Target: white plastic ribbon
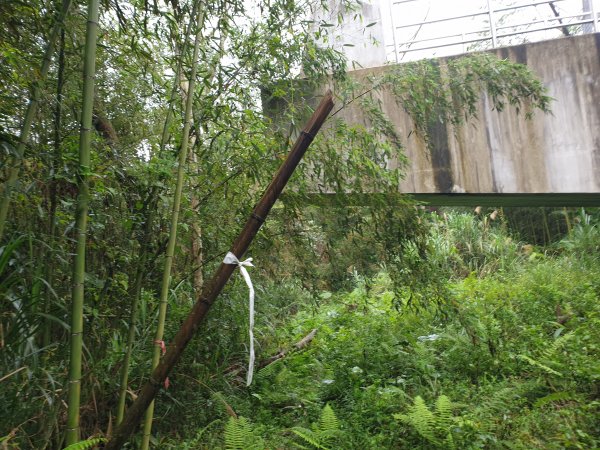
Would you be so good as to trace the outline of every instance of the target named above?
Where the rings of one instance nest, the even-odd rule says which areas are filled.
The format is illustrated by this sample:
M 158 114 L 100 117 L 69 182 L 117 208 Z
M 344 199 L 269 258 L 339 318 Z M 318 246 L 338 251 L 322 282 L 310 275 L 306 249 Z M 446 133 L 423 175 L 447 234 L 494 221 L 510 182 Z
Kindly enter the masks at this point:
M 230 264 L 238 266 L 245 281 L 249 289 L 249 335 L 250 339 L 249 362 L 247 374 L 247 387 L 252 383 L 255 360 L 254 341 L 253 331 L 254 323 L 254 302 L 255 294 L 252 282 L 245 266 L 253 266 L 251 257 L 241 262 L 232 252 L 228 252 L 223 261 L 224 264 Z

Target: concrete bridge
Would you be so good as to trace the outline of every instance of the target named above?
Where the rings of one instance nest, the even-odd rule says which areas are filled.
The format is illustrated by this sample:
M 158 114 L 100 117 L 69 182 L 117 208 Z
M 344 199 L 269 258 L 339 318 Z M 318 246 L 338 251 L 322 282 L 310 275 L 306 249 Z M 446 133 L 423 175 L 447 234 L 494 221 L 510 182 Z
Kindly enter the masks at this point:
M 414 194 L 417 198 L 437 205 L 490 204 L 498 205 L 575 206 L 600 205 L 600 32 L 492 50 L 497 56 L 525 64 L 543 81 L 553 99 L 551 114 L 536 113 L 530 121 L 510 107 L 501 112 L 492 110 L 486 93 L 480 96 L 477 113 L 478 119 L 456 131 L 449 125 L 442 125 L 435 133 L 432 149 L 428 150 L 424 141 L 415 133 L 411 133 L 414 127 L 412 121 L 391 95 L 383 91 L 378 94 L 383 110 L 403 138 L 409 163 L 407 175 L 401 186 L 401 192 Z M 351 105 L 339 114 L 350 124 L 369 125 L 360 109 Z M 352 71 L 352 76 L 359 79 L 390 70 L 392 65 Z M 361 202 L 366 199 L 366 195 L 355 194 L 354 198 Z

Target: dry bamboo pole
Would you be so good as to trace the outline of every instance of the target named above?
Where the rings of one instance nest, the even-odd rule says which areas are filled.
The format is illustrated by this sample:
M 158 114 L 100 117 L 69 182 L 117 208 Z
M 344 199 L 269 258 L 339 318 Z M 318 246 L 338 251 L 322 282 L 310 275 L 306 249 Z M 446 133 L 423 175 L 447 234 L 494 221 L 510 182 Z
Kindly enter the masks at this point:
M 138 397 L 127 411 L 122 423 L 118 426 L 109 442 L 105 445 L 105 450 L 113 450 L 120 449 L 134 430 L 145 411 L 153 400 L 167 376 L 178 361 L 185 348 L 199 327 L 201 322 L 233 273 L 235 266 L 222 263 L 217 270 L 210 282 L 206 284 L 202 292 L 185 321 L 170 344 L 166 353 L 152 373 L 149 379 L 143 387 Z M 272 207 L 280 195 L 313 139 L 320 129 L 333 107 L 332 93 L 328 91 L 324 97 L 296 141 L 292 149 L 274 177 L 231 248 L 231 252 L 241 259 L 267 217 Z

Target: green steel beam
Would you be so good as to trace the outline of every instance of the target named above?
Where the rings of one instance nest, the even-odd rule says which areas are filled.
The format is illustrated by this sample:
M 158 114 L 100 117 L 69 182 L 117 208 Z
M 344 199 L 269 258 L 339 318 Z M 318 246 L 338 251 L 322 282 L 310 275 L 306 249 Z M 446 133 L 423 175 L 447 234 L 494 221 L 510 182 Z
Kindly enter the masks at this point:
M 329 207 L 334 206 L 367 206 L 377 203 L 386 202 L 392 204 L 399 203 L 411 198 L 422 204 L 434 206 L 462 206 L 533 207 L 600 207 L 600 193 L 546 193 L 524 194 L 509 193 L 505 194 L 401 194 L 364 193 L 340 194 L 335 193 L 329 194 L 312 194 L 300 195 L 289 193 L 281 197 L 308 205 L 312 205 Z

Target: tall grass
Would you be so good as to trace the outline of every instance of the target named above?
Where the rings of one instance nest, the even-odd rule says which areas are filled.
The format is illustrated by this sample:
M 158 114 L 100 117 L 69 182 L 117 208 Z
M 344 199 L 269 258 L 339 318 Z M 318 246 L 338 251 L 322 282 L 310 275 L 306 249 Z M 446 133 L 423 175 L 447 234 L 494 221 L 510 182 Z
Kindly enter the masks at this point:
M 473 273 L 482 276 L 499 271 L 506 271 L 523 259 L 522 245 L 509 232 L 506 225 L 501 216 L 491 219 L 493 214 L 480 215 L 472 213 L 449 211 L 440 216 L 432 215 L 432 227 L 428 242 L 430 247 L 429 256 L 431 264 L 437 267 L 447 274 L 463 277 Z

